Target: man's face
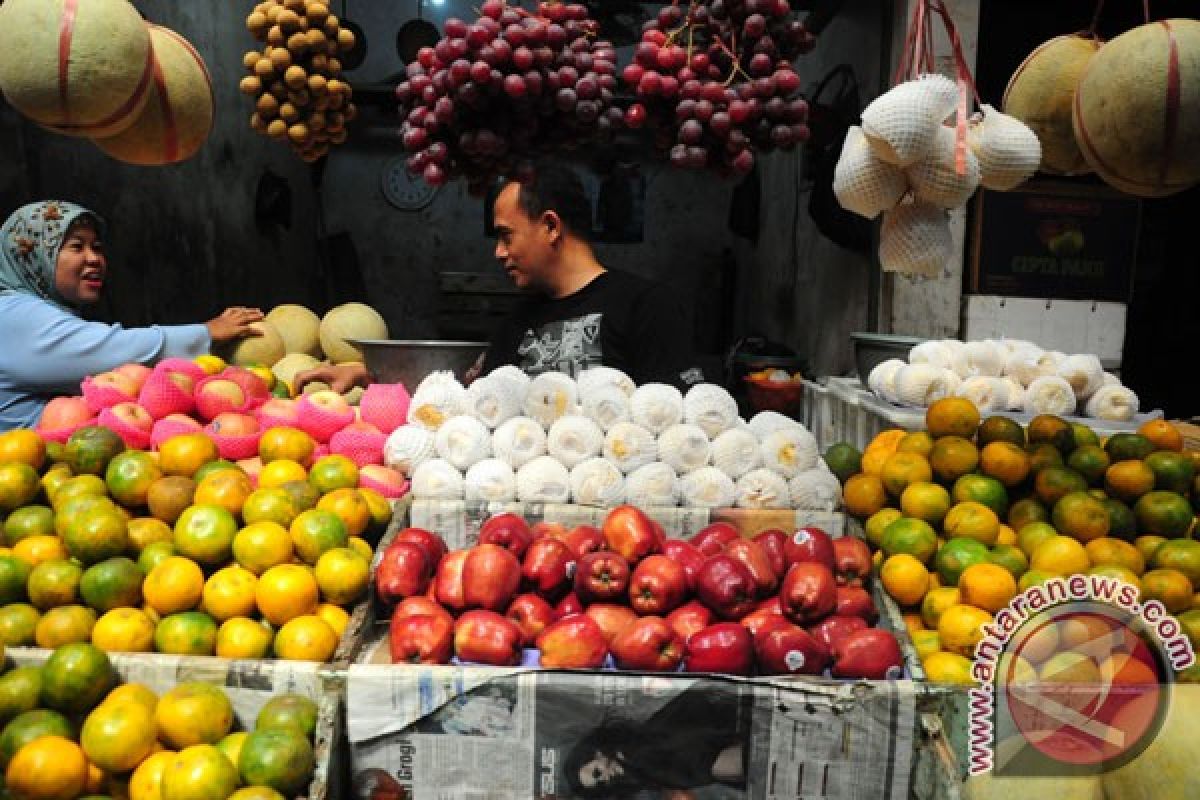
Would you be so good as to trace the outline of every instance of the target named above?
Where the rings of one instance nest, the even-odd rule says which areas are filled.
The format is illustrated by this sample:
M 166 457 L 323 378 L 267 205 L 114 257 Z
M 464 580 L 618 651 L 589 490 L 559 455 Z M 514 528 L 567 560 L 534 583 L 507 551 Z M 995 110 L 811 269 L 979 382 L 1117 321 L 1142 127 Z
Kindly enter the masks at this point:
M 495 256 L 519 289 L 541 289 L 546 287 L 555 252 L 554 244 L 560 235 L 561 224 L 554 212 L 547 212 L 536 218 L 530 218 L 520 206 L 518 201 L 520 186 L 516 183 L 509 183 L 499 194 L 494 205 L 493 221 L 497 234 Z

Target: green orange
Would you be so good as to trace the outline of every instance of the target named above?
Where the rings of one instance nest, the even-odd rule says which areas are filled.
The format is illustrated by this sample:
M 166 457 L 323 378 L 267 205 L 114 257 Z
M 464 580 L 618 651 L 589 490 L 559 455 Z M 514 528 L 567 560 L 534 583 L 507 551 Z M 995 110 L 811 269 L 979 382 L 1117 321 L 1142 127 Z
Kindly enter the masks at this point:
M 1009 500 L 1008 493 L 1004 485 L 994 478 L 983 475 L 974 474 L 962 475 L 954 484 L 952 494 L 956 503 L 961 503 L 969 501 L 979 503 L 988 507 L 999 517 L 1003 517 L 1008 511 Z
M 262 708 L 256 718 L 255 730 L 283 727 L 294 728 L 306 737 L 310 737 L 315 733 L 318 711 L 316 703 L 310 698 L 293 693 L 289 693 L 272 698 Z
M 20 462 L 0 464 L 0 511 L 11 511 L 30 503 L 38 496 L 42 488 L 38 472 L 30 465 Z
M 1184 574 L 1194 586 L 1200 586 L 1200 542 L 1190 539 L 1177 539 L 1164 542 L 1155 552 L 1150 564 L 1157 569 L 1174 569 Z
M 343 455 L 327 455 L 317 460 L 309 470 L 308 481 L 319 491 L 324 494 L 340 488 L 356 488 L 358 481 L 358 467 L 353 461 Z
M 1054 506 L 1052 514 L 1053 523 L 1060 532 L 1074 537 L 1080 541 L 1086 542 L 1106 536 L 1110 529 L 1110 519 L 1108 510 L 1104 503 L 1085 492 L 1072 492 L 1063 496 Z
M 315 765 L 313 750 L 306 736 L 294 728 L 283 727 L 256 730 L 247 737 L 241 749 L 238 766 L 243 780 L 250 785 L 269 786 L 287 797 L 301 794 L 311 781 Z
M 1030 462 L 1030 470 L 1035 474 L 1050 466 L 1065 466 L 1065 460 L 1059 450 L 1048 442 L 1034 445 L 1027 445 Z
M 1047 522 L 1051 519 L 1049 510 L 1035 497 L 1028 497 L 1017 501 L 1011 506 L 1006 519 L 1009 526 L 1018 531 L 1026 525 L 1032 522 Z
M 239 784 L 238 772 L 225 755 L 214 746 L 205 744 L 189 747 L 178 753 L 165 769 L 162 777 L 161 796 L 173 800 L 215 800 L 229 797 L 236 791 Z
M 1127 541 L 1131 541 L 1137 536 L 1137 524 L 1135 515 L 1129 507 L 1120 501 L 1112 498 L 1106 498 L 1103 502 L 1109 515 L 1109 535 Z
M 232 556 L 232 543 L 238 529 L 236 518 L 226 508 L 216 505 L 194 505 L 185 510 L 174 525 L 174 544 L 178 553 L 203 565 L 216 566 L 228 563 Z
M 148 453 L 141 451 L 125 451 L 114 457 L 109 463 L 105 472 L 105 481 L 111 496 L 119 503 L 129 508 L 135 508 L 145 505 L 150 486 L 153 482 L 162 477 L 162 473 L 153 457 Z
M 937 478 L 944 483 L 951 483 L 960 477 L 974 471 L 979 464 L 980 458 L 979 451 L 971 441 L 958 436 L 944 436 L 936 441 L 929 455 L 929 462 Z
M 298 515 L 290 527 L 290 533 L 297 556 L 307 564 L 314 565 L 322 553 L 334 548 L 347 546 L 348 532 L 344 523 L 338 515 L 330 511 L 318 509 L 311 509 Z
M 1109 437 L 1105 445 L 1105 449 L 1114 462 L 1129 460 L 1143 460 L 1156 450 L 1152 441 L 1141 434 L 1131 433 L 1116 433 Z
M 997 415 L 983 419 L 977 433 L 976 440 L 981 448 L 994 442 L 1007 442 L 1023 448 L 1026 441 L 1025 431 L 1019 423 L 1008 417 Z
M 1155 489 L 1175 492 L 1185 496 L 1189 491 L 1196 473 L 1190 457 L 1171 451 L 1159 451 L 1151 454 L 1144 459 L 1144 463 L 1155 475 Z
M 1179 494 L 1163 491 L 1152 491 L 1140 497 L 1134 507 L 1134 511 L 1140 532 L 1160 535 L 1171 538 L 1185 535 L 1191 527 L 1193 516 L 1189 503 Z
M 1037 546 L 1048 539 L 1059 535 L 1056 529 L 1050 524 L 1043 522 L 1028 523 L 1017 532 L 1017 545 L 1026 555 L 1031 557 Z
M 980 454 L 980 468 L 984 474 L 999 481 L 1007 488 L 1017 487 L 1025 481 L 1031 470 L 1031 461 L 1028 454 L 1019 446 L 1009 441 L 995 441 L 984 446 Z
M 861 470 L 861 464 L 862 454 L 850 444 L 844 442 L 835 444 L 828 449 L 824 455 L 826 464 L 837 478 L 843 483 Z
M 937 535 L 931 526 L 922 520 L 902 517 L 885 528 L 881 542 L 881 547 L 886 557 L 899 553 L 906 553 L 915 557 L 923 563 L 927 563 L 937 549 Z
M 75 431 L 68 440 L 64 449 L 65 461 L 76 475 L 89 474 L 100 476 L 104 474 L 111 460 L 125 449 L 124 443 L 118 435 L 109 429 L 101 426 L 88 426 Z
M 28 505 L 12 511 L 4 521 L 5 543 L 10 547 L 24 538 L 39 535 L 49 535 L 54 534 L 54 512 L 50 507 L 42 505 Z
M 1050 466 L 1038 472 L 1035 478 L 1035 492 L 1038 498 L 1047 505 L 1052 506 L 1065 495 L 1074 492 L 1086 491 L 1088 487 L 1086 479 L 1079 473 L 1072 469 L 1065 467 Z
M 195 611 L 186 611 L 163 617 L 156 627 L 154 638 L 157 652 L 184 655 L 214 655 L 218 627 L 214 619 L 206 613 Z
M 70 555 L 88 565 L 123 554 L 130 548 L 127 519 L 112 503 L 102 504 L 90 509 L 78 512 L 67 522 L 62 537 Z
M 1052 415 L 1038 415 L 1033 418 L 1027 427 L 1027 436 L 1029 445 L 1050 444 L 1062 454 L 1067 454 L 1075 447 L 1074 434 L 1071 426 L 1065 419 Z
M 1008 570 L 1015 578 L 1019 579 L 1029 567 L 1028 559 L 1018 546 L 998 544 L 989 551 L 988 559 L 990 563 L 996 564 Z
M 60 606 L 68 605 L 78 602 L 80 582 L 83 574 L 83 568 L 77 563 L 67 560 L 46 561 L 33 568 L 28 578 L 28 591 L 30 602 L 36 607 L 43 610 Z
M 172 541 L 159 541 L 147 545 L 139 554 L 137 561 L 138 567 L 148 576 L 153 568 L 166 559 L 177 554 Z
M 64 645 L 53 652 L 43 667 L 41 699 L 46 706 L 67 713 L 78 713 L 86 711 L 96 706 L 116 684 L 118 677 L 107 654 L 87 642 Z
M 883 508 L 870 516 L 866 521 L 864 527 L 867 541 L 875 548 L 880 547 L 884 531 L 888 525 L 904 516 L 903 512 L 894 508 Z
M 34 644 L 36 627 L 40 619 L 40 614 L 36 608 L 26 603 L 14 603 L 0 607 L 0 645 L 9 646 L 30 646 Z
M 928 482 L 932 480 L 932 469 L 928 461 L 923 457 L 915 453 L 897 452 L 885 460 L 880 477 L 884 487 L 892 497 L 898 498 L 907 486 L 913 483 Z
M 949 492 L 943 487 L 934 483 L 923 482 L 910 484 L 900 496 L 900 507 L 904 515 L 925 521 L 933 525 L 939 525 L 951 506 L 951 498 Z
M 966 537 L 955 537 L 946 542 L 936 553 L 933 564 L 944 586 L 957 586 L 962 572 L 972 565 L 989 562 L 989 548 L 978 540 Z
M 26 586 L 31 570 L 30 565 L 23 560 L 15 557 L 6 555 L 0 557 L 0 605 L 24 601 L 26 597 Z
M 246 498 L 241 510 L 242 519 L 247 526 L 262 521 L 273 522 L 286 528 L 290 525 L 299 512 L 290 494 L 281 487 L 257 489 Z
M 79 587 L 79 593 L 87 605 L 101 612 L 109 611 L 115 608 L 140 606 L 142 601 L 142 585 L 145 575 L 135 562 L 125 557 L 116 557 L 96 564 L 90 567 L 83 573 Z
M 26 666 L 12 669 L 0 677 L 0 720 L 11 720 L 20 714 L 36 709 L 38 704 L 41 686 L 41 666 Z
M 1097 445 L 1084 445 L 1073 451 L 1067 459 L 1067 466 L 1082 475 L 1089 485 L 1094 486 L 1100 485 L 1111 462 L 1107 453 Z
M 42 736 L 61 736 L 70 739 L 74 734 L 71 724 L 63 714 L 49 709 L 36 709 L 21 713 L 6 724 L 0 734 L 0 767 L 6 768 L 13 757 L 23 746 Z

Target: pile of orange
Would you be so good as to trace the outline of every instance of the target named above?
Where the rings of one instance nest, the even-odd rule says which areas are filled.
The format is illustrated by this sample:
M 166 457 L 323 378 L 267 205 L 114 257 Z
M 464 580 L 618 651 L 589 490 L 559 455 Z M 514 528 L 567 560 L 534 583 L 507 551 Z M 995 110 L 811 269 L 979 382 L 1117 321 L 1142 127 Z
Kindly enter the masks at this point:
M 220 686 L 203 682 L 181 683 L 160 697 L 144 684 L 121 683 L 106 653 L 91 644 L 75 643 L 56 649 L 42 665 L 15 668 L 0 676 L 0 766 L 7 795 L 32 800 L 67 800 L 90 796 L 126 797 L 139 800 L 168 796 L 238 800 L 274 800 L 304 796 L 313 778 L 315 763 L 312 743 L 317 717 L 316 703 L 295 693 L 275 696 L 262 707 L 250 731 L 237 731 L 232 703 Z
M 156 453 L 128 450 L 104 428 L 83 428 L 61 448 L 49 448 L 33 430 L 15 430 L 0 435 L 0 645 L 53 647 L 86 641 L 103 650 L 327 661 L 334 655 L 354 605 L 366 598 L 372 549 L 367 539 L 379 536 L 392 518 L 389 502 L 372 489 L 358 487 L 358 467 L 342 455 L 321 456 L 306 469 L 316 443 L 298 429 L 275 428 L 262 438 L 263 469 L 253 478 L 239 466 L 219 459 L 214 443 L 202 433 L 183 434 L 164 441 Z
M 1200 452 L 1185 451 L 1179 430 L 1164 420 L 1149 421 L 1135 432 L 1113 434 L 1102 441 L 1090 428 L 1048 415 L 1033 418 L 1027 427 L 1001 415 L 982 419 L 968 399 L 946 398 L 928 407 L 925 431 L 886 430 L 863 451 L 860 471 L 845 480 L 843 491 L 846 510 L 863 521 L 867 540 L 873 546 L 883 588 L 910 613 L 905 617 L 931 680 L 970 684 L 970 660 L 984 625 L 1021 591 L 1054 577 L 1083 573 L 1113 576 L 1137 586 L 1144 600 L 1157 599 L 1196 635 L 1194 645 L 1200 648 L 1200 543 L 1192 538 L 1196 508 L 1200 507 Z

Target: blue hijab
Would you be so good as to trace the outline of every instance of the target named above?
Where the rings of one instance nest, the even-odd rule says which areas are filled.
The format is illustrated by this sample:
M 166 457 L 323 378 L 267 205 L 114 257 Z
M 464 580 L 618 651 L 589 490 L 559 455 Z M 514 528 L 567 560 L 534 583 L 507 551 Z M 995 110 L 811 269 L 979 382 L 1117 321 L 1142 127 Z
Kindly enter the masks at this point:
M 102 234 L 104 226 L 103 219 L 89 210 L 69 202 L 49 200 L 26 205 L 14 212 L 0 229 L 0 294 L 8 292 L 26 292 L 65 308 L 68 304 L 55 288 L 57 258 L 72 224 L 84 217 L 90 219 Z

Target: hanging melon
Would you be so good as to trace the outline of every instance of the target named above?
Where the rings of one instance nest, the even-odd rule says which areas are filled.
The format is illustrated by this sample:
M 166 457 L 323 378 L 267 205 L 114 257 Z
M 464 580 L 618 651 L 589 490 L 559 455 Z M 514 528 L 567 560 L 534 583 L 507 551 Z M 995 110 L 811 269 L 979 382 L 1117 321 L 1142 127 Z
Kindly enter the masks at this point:
M 131 125 L 147 102 L 153 65 L 152 48 L 145 24 L 136 9 L 125 0 L 6 0 L 0 7 L 0 90 L 9 102 L 26 117 L 57 132 L 77 136 L 115 135 Z
M 155 166 L 176 163 L 190 158 L 202 146 L 213 126 L 214 100 L 210 77 L 204 61 L 188 41 L 177 33 L 166 28 L 150 24 L 149 28 L 155 60 L 151 96 L 142 112 L 128 129 L 111 138 L 96 138 L 95 142 L 100 149 L 114 158 L 132 164 Z
M 1072 107 L 1076 86 L 1087 65 L 1102 43 L 1097 40 L 1079 35 L 1064 35 L 1047 41 L 1032 51 L 1015 71 L 1010 79 L 1002 100 L 1004 112 L 1022 121 L 1034 131 L 1042 146 L 1041 170 L 1053 174 L 1075 175 L 1089 173 L 1091 169 L 1076 143 L 1072 123 Z
M 1077 143 L 1091 167 L 1109 184 L 1125 192 L 1142 197 L 1160 197 L 1179 192 L 1200 181 L 1200 20 L 1172 19 L 1141 25 L 1111 40 L 1090 60 L 1078 85 L 1073 108 L 1073 125 Z

